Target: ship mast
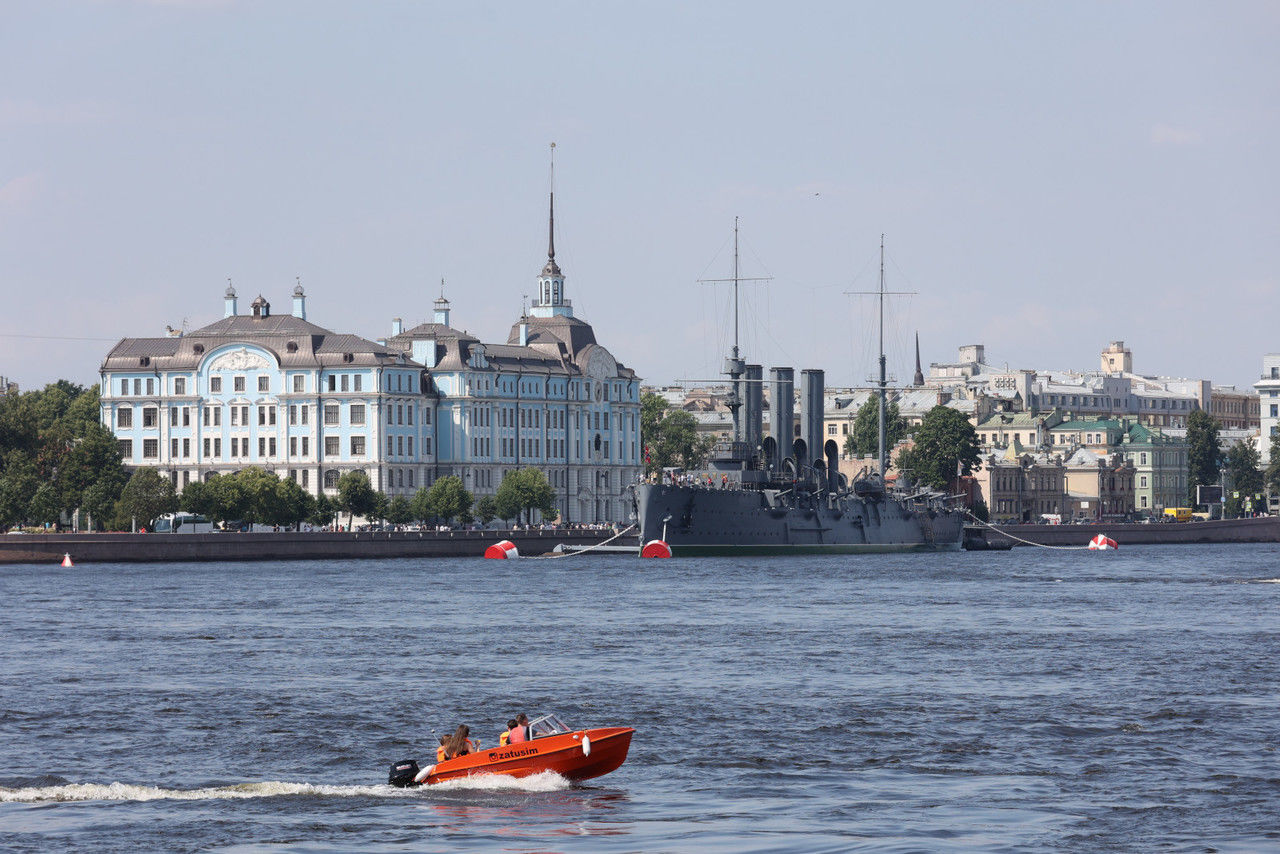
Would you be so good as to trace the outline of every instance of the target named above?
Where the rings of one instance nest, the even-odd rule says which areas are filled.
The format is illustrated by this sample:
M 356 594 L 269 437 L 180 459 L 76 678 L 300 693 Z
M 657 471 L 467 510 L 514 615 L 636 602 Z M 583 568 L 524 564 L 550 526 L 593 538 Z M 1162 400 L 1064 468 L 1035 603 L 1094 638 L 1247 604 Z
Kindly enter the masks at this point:
M 770 277 L 745 278 L 740 275 L 739 262 L 739 217 L 735 215 L 734 234 L 734 247 L 732 277 L 728 279 L 698 279 L 702 283 L 733 282 L 733 342 L 730 355 L 725 361 L 723 373 L 730 378 L 730 391 L 726 398 L 725 405 L 731 410 L 733 429 L 733 443 L 742 443 L 746 441 L 746 430 L 741 421 L 740 410 L 744 402 L 746 389 L 742 378 L 746 371 L 745 362 L 740 358 L 739 337 L 739 291 L 741 283 L 746 282 L 768 281 Z
M 884 237 L 882 233 L 880 245 L 880 264 L 878 290 L 874 291 L 846 291 L 846 295 L 873 296 L 877 298 L 879 339 L 877 395 L 878 399 L 878 445 L 877 462 L 880 476 L 883 484 L 887 471 L 887 363 L 884 344 L 884 298 L 888 295 L 913 295 L 915 292 L 885 290 L 885 262 Z
M 878 300 L 879 320 L 879 370 L 878 395 L 879 399 L 878 436 L 878 465 L 882 484 L 886 475 L 886 435 L 887 387 L 886 358 L 884 346 L 884 297 L 885 293 L 884 258 L 884 236 L 882 233 L 880 247 L 880 266 Z

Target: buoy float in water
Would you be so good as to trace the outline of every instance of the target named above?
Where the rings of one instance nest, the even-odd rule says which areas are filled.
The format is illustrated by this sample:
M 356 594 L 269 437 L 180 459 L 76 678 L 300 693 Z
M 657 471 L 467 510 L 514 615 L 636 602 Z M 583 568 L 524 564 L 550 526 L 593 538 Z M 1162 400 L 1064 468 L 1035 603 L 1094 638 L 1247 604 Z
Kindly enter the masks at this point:
M 64 557 L 62 561 L 61 566 L 66 567 L 70 567 L 74 566 L 72 559 L 69 553 L 64 553 Z
M 641 551 L 641 556 L 645 558 L 670 558 L 672 554 L 670 547 L 665 541 L 655 539 L 644 544 Z
M 1101 534 L 1094 537 L 1089 543 L 1088 548 L 1091 550 L 1114 550 L 1118 549 L 1118 544 L 1116 540 Z
M 508 540 L 504 540 L 488 547 L 485 552 L 484 557 L 488 559 L 514 559 L 519 557 L 518 550 L 514 543 Z

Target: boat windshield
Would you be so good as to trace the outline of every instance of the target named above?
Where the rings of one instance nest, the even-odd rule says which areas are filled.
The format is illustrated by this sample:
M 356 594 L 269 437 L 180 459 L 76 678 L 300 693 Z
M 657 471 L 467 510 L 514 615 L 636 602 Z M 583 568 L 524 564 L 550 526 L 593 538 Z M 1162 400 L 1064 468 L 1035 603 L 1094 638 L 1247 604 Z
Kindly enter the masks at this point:
M 529 723 L 530 738 L 535 738 L 571 732 L 571 729 L 554 714 L 547 714 L 536 718 Z

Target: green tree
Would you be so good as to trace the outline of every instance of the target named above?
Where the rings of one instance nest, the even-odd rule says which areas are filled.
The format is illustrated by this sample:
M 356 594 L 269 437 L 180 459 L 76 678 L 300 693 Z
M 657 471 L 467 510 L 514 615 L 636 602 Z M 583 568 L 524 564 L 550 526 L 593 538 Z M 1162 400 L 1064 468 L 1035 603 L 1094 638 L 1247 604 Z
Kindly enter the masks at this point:
M 989 522 L 989 508 L 985 501 L 979 499 L 970 507 L 970 511 L 974 517 L 981 521 L 985 522 Z
M 42 524 L 58 522 L 62 511 L 61 501 L 56 488 L 52 482 L 47 481 L 39 485 L 29 505 L 27 516 L 30 521 Z
M 245 493 L 240 480 L 234 474 L 220 475 L 215 473 L 204 485 L 207 496 L 207 512 L 202 513 L 211 519 L 219 522 L 238 521 L 245 518 L 249 507 L 249 496 Z
M 1195 505 L 1198 486 L 1216 485 L 1219 481 L 1219 476 L 1222 460 L 1222 455 L 1218 435 L 1220 424 L 1211 416 L 1202 410 L 1195 410 L 1190 414 L 1187 423 L 1188 461 L 1188 503 Z
M 385 516 L 388 522 L 397 525 L 408 523 L 414 518 L 411 500 L 403 496 L 396 496 L 390 500 Z
M 651 474 L 660 468 L 653 460 L 653 453 L 659 440 L 660 426 L 668 410 L 668 404 L 664 398 L 654 392 L 645 392 L 641 398 L 641 440 L 645 453 L 644 466 L 646 474 Z
M 671 410 L 661 419 L 653 439 L 646 442 L 651 459 L 650 470 L 659 470 L 665 467 L 676 467 L 692 469 L 702 466 L 714 442 L 711 437 L 700 437 L 697 432 L 697 423 L 691 414 L 682 410 Z
M 356 515 L 367 516 L 378 508 L 377 493 L 373 488 L 367 475 L 361 469 L 344 473 L 339 479 L 337 484 L 338 494 L 336 504 L 339 509 L 348 513 L 348 527 L 350 527 Z
M 914 435 L 914 446 L 898 455 L 898 468 L 908 474 L 914 481 L 943 490 L 957 476 L 957 467 L 963 475 L 968 475 L 979 466 L 979 447 L 976 432 L 966 417 L 955 409 L 940 405 L 928 411 Z
M 480 498 L 476 504 L 476 516 L 483 525 L 488 525 L 494 518 L 498 518 L 497 507 L 494 496 L 487 495 Z
M 0 477 L 0 524 L 7 527 L 25 520 L 30 503 L 40 485 L 40 479 L 37 465 L 31 455 L 24 450 L 15 448 L 9 451 L 4 460 L 3 473 Z
M 424 509 L 430 512 L 424 518 L 438 517 L 449 524 L 455 517 L 460 519 L 469 512 L 473 502 L 473 497 L 465 488 L 462 479 L 456 476 L 445 476 L 435 481 L 427 492 Z
M 879 417 L 879 398 L 878 394 L 868 399 L 857 411 L 852 431 L 846 439 L 844 451 L 851 455 L 874 455 L 878 453 Z M 907 424 L 901 416 L 897 401 L 890 401 L 886 408 L 886 449 L 890 450 L 900 441 L 908 435 Z
M 117 517 L 124 527 L 135 519 L 139 527 L 151 525 L 154 518 L 164 514 L 174 512 L 179 505 L 171 481 L 161 476 L 155 468 L 144 467 L 135 470 L 125 487 L 118 502 Z
M 114 521 L 115 508 L 123 489 L 123 483 L 117 483 L 108 479 L 103 479 L 85 489 L 81 499 L 81 507 L 88 516 L 89 528 L 102 531 Z
M 117 495 L 129 478 L 123 467 L 116 439 L 112 433 L 100 424 L 78 422 L 75 428 L 82 431 L 61 459 L 58 474 L 58 485 L 61 495 L 61 505 L 68 513 L 83 505 L 83 492 L 91 486 L 104 480 L 115 486 Z M 88 392 L 72 404 L 73 409 L 79 401 L 91 397 Z
M 331 498 L 323 493 L 315 498 L 310 515 L 306 518 L 311 524 L 321 527 L 325 527 L 334 523 L 334 514 L 338 511 Z
M 526 522 L 532 522 L 532 511 L 536 510 L 542 514 L 543 518 L 551 518 L 555 512 L 555 493 L 543 472 L 535 468 L 523 468 L 506 473 L 495 495 L 495 508 L 498 516 L 505 519 L 515 518 L 523 513 Z
M 1245 499 L 1251 499 L 1251 507 L 1259 507 L 1259 498 L 1265 486 L 1263 473 L 1260 469 L 1260 455 L 1253 439 L 1249 438 L 1234 445 L 1226 452 L 1225 468 L 1231 487 L 1231 494 L 1227 496 L 1224 511 L 1225 515 L 1233 518 L 1242 515 Z
M 1265 484 L 1271 495 L 1280 494 L 1280 432 L 1270 438 L 1269 457 L 1269 463 L 1265 473 Z
M 273 525 L 297 525 L 315 513 L 315 498 L 291 478 L 279 478 L 275 487 L 276 499 L 274 506 L 279 509 L 278 515 L 263 521 Z

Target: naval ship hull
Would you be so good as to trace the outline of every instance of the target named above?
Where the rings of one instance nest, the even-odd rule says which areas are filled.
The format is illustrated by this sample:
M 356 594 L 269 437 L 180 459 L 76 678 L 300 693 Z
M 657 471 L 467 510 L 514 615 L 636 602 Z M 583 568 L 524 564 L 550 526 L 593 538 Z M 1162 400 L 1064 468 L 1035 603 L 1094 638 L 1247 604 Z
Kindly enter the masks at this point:
M 868 553 L 961 550 L 964 516 L 957 510 L 915 508 L 902 500 L 882 493 L 867 498 L 854 495 L 789 504 L 774 490 L 724 489 L 646 483 L 633 486 L 641 544 L 658 538 L 666 542 L 675 556 L 752 554 L 756 555 Z

